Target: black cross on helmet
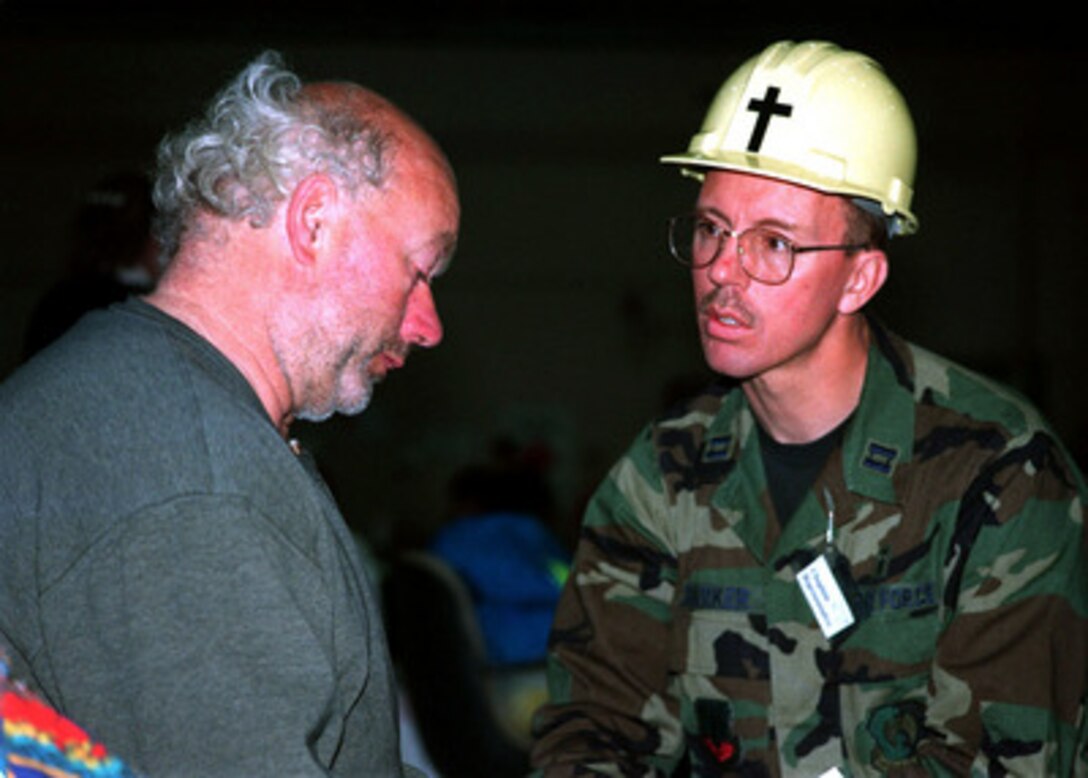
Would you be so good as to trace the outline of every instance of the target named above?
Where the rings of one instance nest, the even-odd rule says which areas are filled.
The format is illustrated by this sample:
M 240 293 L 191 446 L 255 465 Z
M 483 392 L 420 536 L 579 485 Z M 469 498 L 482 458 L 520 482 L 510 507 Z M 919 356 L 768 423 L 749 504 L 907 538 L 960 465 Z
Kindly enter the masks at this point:
M 721 87 L 698 133 L 693 138 L 686 152 L 662 157 L 664 163 L 681 165 L 685 172 L 700 179 L 707 168 L 730 169 L 767 176 L 874 203 L 889 218 L 890 234 L 906 235 L 917 231 L 918 221 L 910 210 L 916 161 L 916 141 L 913 123 L 904 99 L 877 63 L 863 54 L 843 50 L 834 44 L 819 41 L 800 43 L 778 42 L 743 64 Z

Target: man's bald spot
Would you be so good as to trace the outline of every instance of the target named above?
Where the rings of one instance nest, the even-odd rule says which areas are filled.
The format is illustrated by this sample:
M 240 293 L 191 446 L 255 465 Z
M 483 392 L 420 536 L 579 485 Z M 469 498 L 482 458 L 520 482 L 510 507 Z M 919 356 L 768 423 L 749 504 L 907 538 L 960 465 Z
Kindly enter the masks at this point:
M 382 126 L 390 125 L 399 122 L 410 122 L 407 116 L 380 94 L 359 85 L 347 82 L 318 82 L 304 85 L 299 95 L 303 104 L 321 111 L 338 112 L 350 110 L 360 118 Z
M 399 147 L 406 146 L 422 156 L 430 156 L 453 182 L 455 177 L 450 163 L 435 141 L 409 116 L 389 100 L 375 91 L 351 82 L 317 82 L 304 85 L 300 93 L 300 100 L 304 105 L 322 113 L 334 115 L 338 113 L 349 112 L 361 122 L 368 124 L 390 139 L 394 157 Z

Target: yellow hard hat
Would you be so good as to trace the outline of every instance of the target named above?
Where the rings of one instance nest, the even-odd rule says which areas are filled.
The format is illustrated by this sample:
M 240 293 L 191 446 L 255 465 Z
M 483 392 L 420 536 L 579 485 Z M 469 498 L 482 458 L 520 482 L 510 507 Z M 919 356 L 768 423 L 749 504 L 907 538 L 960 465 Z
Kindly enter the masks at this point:
M 888 219 L 891 235 L 905 235 L 917 231 L 918 221 L 910 210 L 916 161 L 916 141 L 913 123 L 903 97 L 874 60 L 823 41 L 797 42 L 776 42 L 740 67 L 721 87 L 699 131 L 692 139 L 687 152 L 662 157 L 663 163 L 683 165 L 684 172 L 701 179 L 707 168 L 734 170 L 767 176 L 864 201 L 872 201 Z

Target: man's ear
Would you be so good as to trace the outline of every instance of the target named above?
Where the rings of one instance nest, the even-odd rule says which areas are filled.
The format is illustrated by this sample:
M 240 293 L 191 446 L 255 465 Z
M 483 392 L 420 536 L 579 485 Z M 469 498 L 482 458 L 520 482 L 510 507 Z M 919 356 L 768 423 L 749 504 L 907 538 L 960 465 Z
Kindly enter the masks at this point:
M 852 259 L 852 268 L 839 303 L 839 312 L 844 313 L 854 313 L 860 311 L 876 294 L 886 281 L 888 274 L 888 262 L 885 252 L 875 249 L 857 252 Z
M 286 235 L 295 261 L 307 264 L 314 263 L 321 249 L 329 241 L 338 191 L 335 184 L 329 176 L 320 173 L 307 176 L 296 185 L 286 205 L 285 218 Z

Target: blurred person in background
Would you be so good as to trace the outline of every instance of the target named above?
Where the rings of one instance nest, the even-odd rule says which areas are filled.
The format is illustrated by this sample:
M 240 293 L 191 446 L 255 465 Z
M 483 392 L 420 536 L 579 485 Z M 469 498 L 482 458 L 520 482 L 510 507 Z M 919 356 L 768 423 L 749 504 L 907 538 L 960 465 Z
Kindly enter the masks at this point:
M 31 313 L 24 336 L 24 360 L 56 339 L 88 311 L 106 307 L 135 294 L 146 294 L 152 290 L 160 272 L 159 250 L 152 229 L 154 207 L 151 196 L 151 183 L 146 176 L 135 172 L 123 172 L 105 178 L 84 195 L 73 225 L 72 246 L 60 278 L 48 288 Z

